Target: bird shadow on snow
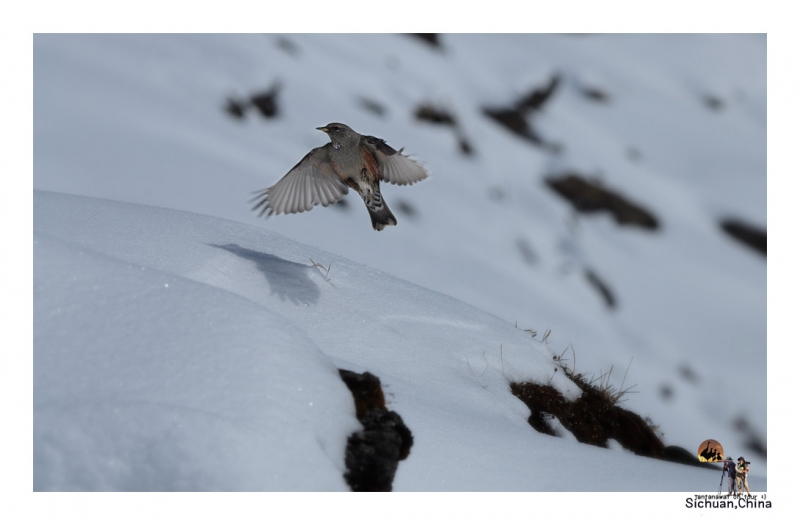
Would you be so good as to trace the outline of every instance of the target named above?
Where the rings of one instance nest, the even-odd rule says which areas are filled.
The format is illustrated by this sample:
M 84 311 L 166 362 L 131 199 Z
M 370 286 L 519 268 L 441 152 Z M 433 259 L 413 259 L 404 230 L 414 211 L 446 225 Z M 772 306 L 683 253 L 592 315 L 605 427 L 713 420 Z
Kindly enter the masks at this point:
M 282 301 L 287 299 L 296 304 L 315 304 L 321 295 L 318 285 L 311 279 L 309 266 L 285 260 L 271 254 L 259 252 L 242 247 L 237 244 L 227 244 L 223 245 L 209 244 L 210 246 L 223 249 L 238 256 L 256 263 L 256 267 L 267 279 L 271 293 L 277 295 Z

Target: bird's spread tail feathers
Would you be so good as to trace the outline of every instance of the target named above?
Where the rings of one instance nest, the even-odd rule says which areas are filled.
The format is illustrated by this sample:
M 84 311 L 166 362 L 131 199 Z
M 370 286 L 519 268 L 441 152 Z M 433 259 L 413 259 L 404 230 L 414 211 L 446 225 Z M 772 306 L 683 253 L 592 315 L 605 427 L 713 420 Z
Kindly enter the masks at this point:
M 384 202 L 384 206 L 379 209 L 367 208 L 369 212 L 369 218 L 372 219 L 372 226 L 376 231 L 380 231 L 387 226 L 397 226 L 397 220 Z
M 392 226 L 397 224 L 397 220 L 389 209 L 380 192 L 379 184 L 375 184 L 374 187 L 368 188 L 362 193 L 362 197 L 367 208 L 372 222 L 373 228 L 377 231 L 383 230 L 385 226 Z
M 368 211 L 372 222 L 373 228 L 377 231 L 383 230 L 385 226 L 392 226 L 397 224 L 397 220 L 384 202 L 380 209 L 372 208 L 368 207 Z
M 379 232 L 387 226 L 397 226 L 397 221 L 382 196 L 380 183 L 376 181 L 374 184 L 368 184 L 359 188 L 359 193 L 365 204 L 369 213 L 369 218 L 372 219 L 372 228 Z

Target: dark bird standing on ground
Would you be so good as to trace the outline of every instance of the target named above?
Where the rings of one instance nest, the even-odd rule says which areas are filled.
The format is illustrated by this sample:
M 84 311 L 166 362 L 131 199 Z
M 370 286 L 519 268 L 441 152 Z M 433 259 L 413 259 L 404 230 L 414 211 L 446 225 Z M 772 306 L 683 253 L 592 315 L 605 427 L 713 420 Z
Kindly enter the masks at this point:
M 381 231 L 386 225 L 397 225 L 396 219 L 383 199 L 380 190 L 380 181 L 401 185 L 409 185 L 424 179 L 428 176 L 428 171 L 414 160 L 386 144 L 384 140 L 371 136 L 361 135 L 342 123 L 332 123 L 318 129 L 328 134 L 332 142 L 320 147 L 313 149 L 276 184 L 259 192 L 253 200 L 258 201 L 252 210 L 260 210 L 258 216 L 309 211 L 316 205 L 328 206 L 342 199 L 352 187 L 361 196 L 368 210 L 374 230 Z

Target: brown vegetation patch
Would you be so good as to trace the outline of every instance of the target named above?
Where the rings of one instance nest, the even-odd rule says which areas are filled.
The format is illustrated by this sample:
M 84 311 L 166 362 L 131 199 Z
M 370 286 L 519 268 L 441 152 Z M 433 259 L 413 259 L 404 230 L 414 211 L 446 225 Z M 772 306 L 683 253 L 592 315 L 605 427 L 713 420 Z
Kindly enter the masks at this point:
M 658 221 L 653 214 L 610 189 L 604 188 L 600 183 L 588 180 L 575 173 L 566 173 L 559 176 L 548 178 L 546 182 L 550 188 L 570 202 L 578 212 L 587 213 L 610 212 L 618 224 L 625 225 L 634 225 L 645 229 L 654 230 L 659 227 Z
M 556 417 L 566 429 L 570 431 L 579 442 L 607 448 L 608 440 L 614 439 L 627 449 L 639 455 L 663 459 L 665 446 L 648 423 L 638 415 L 620 407 L 595 388 L 585 388 L 583 395 L 575 401 L 569 402 L 552 386 L 529 383 L 511 383 L 511 391 L 531 409 L 531 415 L 528 420 L 532 427 L 543 434 L 555 435 L 546 419 L 548 414 Z

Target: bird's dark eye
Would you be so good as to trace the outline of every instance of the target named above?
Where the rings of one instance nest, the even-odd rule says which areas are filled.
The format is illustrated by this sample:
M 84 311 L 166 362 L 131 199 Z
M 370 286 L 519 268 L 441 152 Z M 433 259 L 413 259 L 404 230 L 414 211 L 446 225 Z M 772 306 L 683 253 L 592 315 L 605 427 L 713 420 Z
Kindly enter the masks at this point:
M 337 132 L 341 129 L 337 126 L 333 126 L 331 129 L 332 131 Z

